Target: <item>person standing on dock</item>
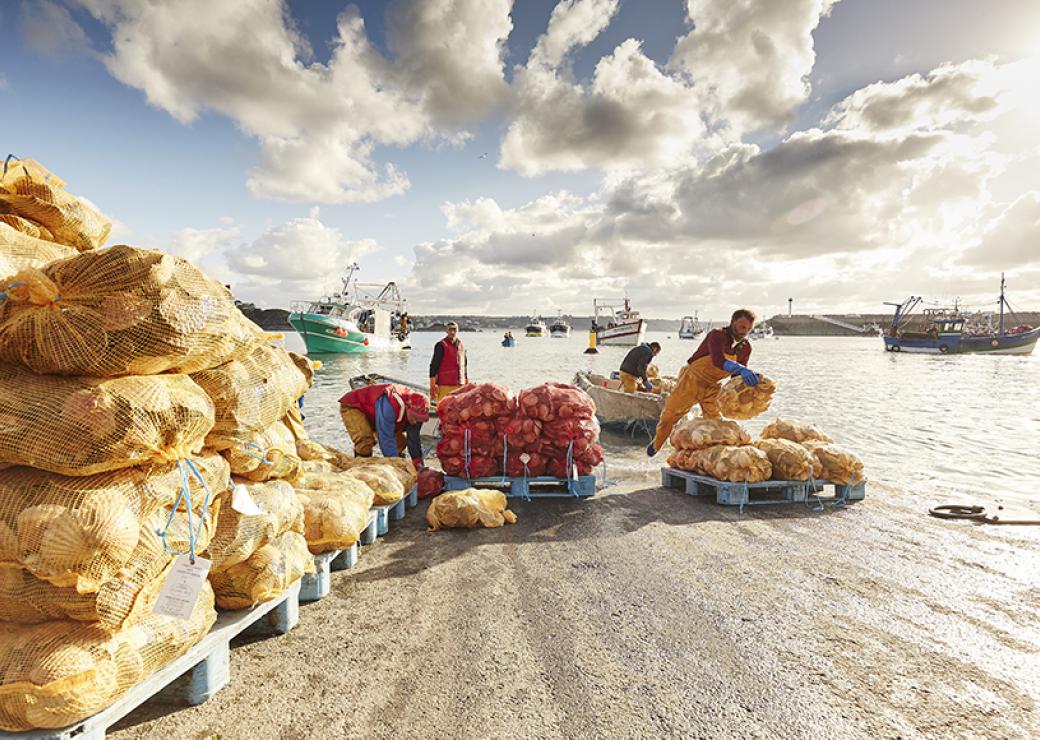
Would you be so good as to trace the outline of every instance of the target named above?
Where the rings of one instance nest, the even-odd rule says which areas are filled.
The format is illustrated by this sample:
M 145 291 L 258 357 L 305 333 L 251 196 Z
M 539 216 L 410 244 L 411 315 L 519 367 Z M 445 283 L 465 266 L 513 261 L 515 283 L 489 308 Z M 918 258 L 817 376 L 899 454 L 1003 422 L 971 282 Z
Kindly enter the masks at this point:
M 446 336 L 435 345 L 429 371 L 430 387 L 430 398 L 438 401 L 469 382 L 468 375 L 468 365 L 465 348 L 458 336 L 459 326 L 453 321 L 446 324 Z
M 740 308 L 733 312 L 729 326 L 711 330 L 680 372 L 675 389 L 668 397 L 657 425 L 656 436 L 646 449 L 648 455 L 653 456 L 663 447 L 676 423 L 695 405 L 699 403 L 704 418 L 721 418 L 717 403 L 721 381 L 739 374 L 748 386 L 756 386 L 759 382 L 758 376 L 746 366 L 752 351 L 747 337 L 755 325 L 756 314 L 748 308 Z
M 420 432 L 421 423 L 429 419 L 430 409 L 429 399 L 422 393 L 400 385 L 390 384 L 375 384 L 351 391 L 339 398 L 341 419 L 347 432 L 353 443 L 356 457 L 371 457 L 376 440 L 384 457 L 396 457 L 407 449 L 408 455 L 417 469 L 423 466 Z
M 626 393 L 635 393 L 639 387 L 646 391 L 652 391 L 653 387 L 647 375 L 648 368 L 652 360 L 661 352 L 661 346 L 657 341 L 638 345 L 628 352 L 621 364 L 619 374 L 622 385 L 622 390 Z

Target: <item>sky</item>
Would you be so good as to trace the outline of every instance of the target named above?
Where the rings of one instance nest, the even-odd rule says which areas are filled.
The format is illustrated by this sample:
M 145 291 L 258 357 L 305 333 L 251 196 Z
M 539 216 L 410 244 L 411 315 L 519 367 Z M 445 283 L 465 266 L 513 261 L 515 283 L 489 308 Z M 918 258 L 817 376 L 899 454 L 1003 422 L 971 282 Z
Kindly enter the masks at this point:
M 875 313 L 911 294 L 992 308 L 1003 271 L 1013 306 L 1040 310 L 1040 5 L 1030 0 L 369 0 L 355 4 L 336 0 L 0 0 L 0 150 L 41 162 L 101 209 L 115 224 L 109 241 L 163 249 L 191 260 L 252 303 L 282 307 L 329 292 L 354 260 L 364 281 L 398 281 L 413 313 L 591 314 L 592 299 L 628 295 L 646 317 L 721 317 L 743 304 L 766 316 L 785 311 L 790 297 L 797 313 Z

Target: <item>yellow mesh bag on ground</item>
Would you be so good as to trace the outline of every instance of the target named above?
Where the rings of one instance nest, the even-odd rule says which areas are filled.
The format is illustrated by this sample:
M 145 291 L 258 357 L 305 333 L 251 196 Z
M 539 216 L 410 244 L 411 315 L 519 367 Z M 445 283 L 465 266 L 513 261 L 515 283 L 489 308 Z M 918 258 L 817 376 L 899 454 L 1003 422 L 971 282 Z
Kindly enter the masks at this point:
M 353 477 L 367 484 L 374 493 L 374 505 L 381 506 L 393 504 L 400 500 L 404 497 L 405 489 L 393 467 L 386 465 L 370 465 L 361 467 L 355 467 L 347 471 L 345 475 Z
M 809 479 L 811 475 L 817 478 L 820 472 L 818 464 L 813 454 L 801 445 L 786 439 L 761 439 L 754 442 L 754 446 L 766 453 L 772 468 L 772 478 L 779 480 L 804 481 Z
M 87 199 L 74 196 L 64 190 L 65 183 L 33 160 L 8 160 L 4 165 L 0 180 L 0 214 L 15 216 L 27 221 L 46 232 L 49 240 L 81 250 L 101 247 L 111 231 L 111 222 Z
M 109 706 L 141 680 L 184 654 L 208 632 L 216 618 L 211 587 L 204 584 L 190 618 L 186 620 L 150 614 L 132 627 L 112 635 L 97 625 L 68 621 L 52 621 L 30 626 L 0 623 L 0 728 L 9 731 L 22 731 L 37 728 L 60 728 L 80 721 Z
M 482 527 L 493 528 L 503 526 L 506 522 L 515 523 L 516 515 L 507 508 L 507 500 L 504 493 L 495 490 L 470 488 L 465 490 L 443 493 L 432 500 L 427 510 L 426 517 L 431 532 L 446 528 L 471 528 Z
M 381 477 L 388 468 L 400 483 L 406 493 L 417 483 L 418 477 L 417 471 L 410 460 L 403 458 L 372 457 L 368 458 L 349 457 L 345 456 L 332 456 L 331 463 L 336 469 L 351 472 L 370 469 L 381 469 Z M 379 494 L 377 490 L 377 504 L 378 502 Z
M 20 230 L 11 223 L 13 218 L 0 215 L 0 281 L 28 268 L 39 268 L 53 261 L 76 255 L 76 250 L 46 240 Z
M 57 587 L 32 575 L 29 571 L 18 568 L 0 568 L 0 621 L 33 624 L 56 619 L 67 619 L 95 623 L 113 633 L 148 616 L 172 564 L 173 556 L 166 552 L 156 531 L 166 526 L 168 511 L 157 511 L 142 524 L 137 546 L 128 562 L 100 586 L 96 593 L 79 594 L 74 587 Z M 186 512 L 178 512 L 167 534 L 167 542 L 171 550 L 188 551 L 187 522 Z M 201 535 L 197 546 L 199 553 L 208 544 L 213 525 L 213 508 L 205 516 L 201 529 L 193 516 L 193 528 Z
M 173 505 L 182 486 L 181 470 L 175 462 L 145 468 L 133 468 L 81 477 L 68 477 L 27 467 L 15 467 L 0 471 L 0 566 L 26 568 L 39 578 L 61 587 L 74 587 L 79 593 L 93 593 L 131 559 L 137 547 L 142 524 L 152 513 Z M 225 488 L 229 477 L 229 467 L 220 455 L 200 455 L 194 463 L 211 491 L 211 500 Z M 192 476 L 188 476 L 193 508 L 200 510 L 205 498 L 203 487 Z
M 203 388 L 214 402 L 216 409 L 216 422 L 206 444 L 213 449 L 223 450 L 238 446 L 244 437 L 265 430 L 284 417 L 289 409 L 309 388 L 306 375 L 302 373 L 285 350 L 262 343 L 244 357 L 192 375 L 193 380 Z
M 751 443 L 751 437 L 739 424 L 733 421 L 718 419 L 708 419 L 699 417 L 683 422 L 674 429 L 669 437 L 669 441 L 673 448 L 683 450 L 695 450 L 718 445 L 746 445 Z
M 245 515 L 230 506 L 231 491 L 222 494 L 220 514 L 215 533 L 204 556 L 212 561 L 210 573 L 220 572 L 246 560 L 260 547 L 288 531 L 304 533 L 304 509 L 292 486 L 284 481 L 277 480 L 264 483 L 247 483 L 246 487 L 253 501 L 264 513 L 253 515 Z
M 723 416 L 734 419 L 748 419 L 756 417 L 768 409 L 773 395 L 776 389 L 775 381 L 761 375 L 759 385 L 753 387 L 747 386 L 741 377 L 735 376 L 722 385 L 718 397 L 718 403 L 719 409 Z
M 126 246 L 116 246 L 52 262 L 41 268 L 23 270 L 0 285 L 9 298 L 0 304 L 0 360 L 21 364 L 38 373 L 105 377 L 155 374 L 172 371 L 189 373 L 210 368 L 247 353 L 265 337 L 261 329 L 240 313 L 227 289 L 184 260 L 162 252 Z
M 244 609 L 276 598 L 285 592 L 287 588 L 308 573 L 315 573 L 313 557 L 302 534 L 290 531 L 262 546 L 244 561 L 218 573 L 210 573 L 209 579 L 215 594 L 217 607 L 228 610 Z
M 718 446 L 690 452 L 684 461 L 685 469 L 695 470 L 707 476 L 720 480 L 734 482 L 761 482 L 769 479 L 773 473 L 767 454 L 752 445 L 745 446 Z
M 778 418 L 764 427 L 760 435 L 762 439 L 786 439 L 798 443 L 809 441 L 815 441 L 832 442 L 830 438 L 811 423 L 797 420 Z
M 275 479 L 295 480 L 303 471 L 300 458 L 296 455 L 296 440 L 287 426 L 279 421 L 261 432 L 243 436 L 239 444 L 223 452 L 231 465 L 232 473 L 250 481 L 260 482 Z
M 0 365 L 0 463 L 30 466 L 71 476 L 82 476 L 160 461 L 176 460 L 199 452 L 214 422 L 214 407 L 207 394 L 186 375 L 132 376 L 110 379 L 97 379 L 38 375 L 13 365 Z
M 305 535 L 309 550 L 315 554 L 344 549 L 356 543 L 367 526 L 372 502 L 372 491 L 359 481 L 344 481 L 342 485 L 329 489 L 297 489 L 297 495 L 303 506 L 305 517 Z
M 836 444 L 819 441 L 808 441 L 803 444 L 815 457 L 819 465 L 817 475 L 822 480 L 827 480 L 843 484 L 858 483 L 865 480 L 863 463 L 855 454 Z

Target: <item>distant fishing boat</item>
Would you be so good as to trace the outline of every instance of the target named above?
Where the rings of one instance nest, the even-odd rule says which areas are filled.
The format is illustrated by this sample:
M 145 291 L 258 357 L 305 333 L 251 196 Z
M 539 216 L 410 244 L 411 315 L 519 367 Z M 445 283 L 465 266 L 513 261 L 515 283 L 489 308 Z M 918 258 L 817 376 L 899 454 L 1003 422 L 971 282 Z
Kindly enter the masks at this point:
M 570 336 L 571 331 L 571 327 L 563 318 L 561 312 L 549 327 L 549 333 L 552 338 L 566 338 Z
M 771 325 L 767 323 L 763 323 L 755 326 L 749 334 L 749 338 L 756 340 L 775 339 L 777 338 Z
M 615 300 L 594 299 L 594 308 L 593 329 L 596 334 L 597 345 L 614 346 L 636 346 L 644 341 L 646 329 L 646 322 L 640 316 L 639 312 L 631 309 L 630 301 L 626 296 L 621 303 Z
M 349 267 L 340 291 L 315 301 L 293 303 L 287 320 L 304 341 L 308 353 L 361 353 L 377 351 L 411 350 L 409 329 L 402 317 L 406 317 L 406 304 L 395 282 L 376 284 L 358 283 L 355 276 L 360 267 L 355 263 Z
M 515 347 L 515 338 L 513 337 L 511 332 L 507 332 L 503 337 L 501 342 L 501 346 L 506 347 Z
M 885 351 L 938 354 L 982 353 L 1026 355 L 1032 353 L 1040 336 L 1040 329 L 1020 322 L 1005 297 L 1005 281 L 1002 273 L 999 300 L 999 317 L 995 326 L 993 312 L 969 314 L 957 307 L 924 309 L 921 316 L 915 317 L 911 313 L 924 300 L 919 296 L 912 296 L 901 303 L 885 303 L 895 307 L 892 322 L 884 337 Z M 1006 312 L 1011 319 L 1012 328 L 1006 328 Z
M 528 337 L 543 337 L 547 336 L 548 332 L 546 325 L 539 317 L 532 317 L 525 328 L 525 335 Z
M 704 328 L 700 324 L 697 312 L 692 316 L 683 316 L 678 333 L 678 339 L 694 340 L 704 333 Z

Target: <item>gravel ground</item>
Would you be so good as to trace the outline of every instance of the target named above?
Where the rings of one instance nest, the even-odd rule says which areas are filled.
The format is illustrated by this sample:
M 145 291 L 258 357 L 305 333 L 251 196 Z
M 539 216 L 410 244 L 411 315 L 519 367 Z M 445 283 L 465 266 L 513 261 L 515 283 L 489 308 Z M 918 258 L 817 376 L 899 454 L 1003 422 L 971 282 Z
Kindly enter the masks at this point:
M 1040 729 L 1040 527 L 1002 528 L 936 520 L 926 515 L 927 503 L 872 484 L 865 502 L 821 514 L 804 507 L 765 507 L 746 513 L 655 487 L 642 480 L 625 481 L 584 502 L 550 500 L 515 504 L 518 524 L 495 530 L 425 532 L 424 501 L 388 536 L 364 550 L 357 568 L 333 575 L 333 592 L 324 601 L 302 606 L 300 624 L 290 635 L 233 645 L 230 684 L 204 706 L 176 710 L 148 704 L 119 725 L 111 738 L 397 737 L 829 737 L 1038 737 Z

